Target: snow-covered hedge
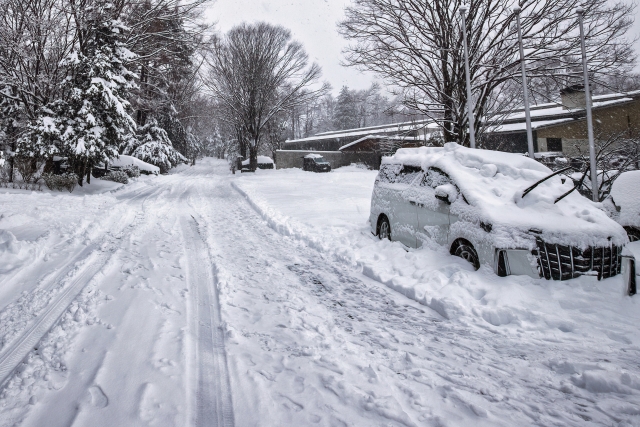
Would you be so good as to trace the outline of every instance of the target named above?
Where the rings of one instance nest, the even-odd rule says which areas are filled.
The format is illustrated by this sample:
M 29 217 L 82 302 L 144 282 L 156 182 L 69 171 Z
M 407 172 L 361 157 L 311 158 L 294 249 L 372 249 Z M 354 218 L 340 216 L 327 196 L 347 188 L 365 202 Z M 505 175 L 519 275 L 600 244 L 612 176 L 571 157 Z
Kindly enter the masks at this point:
M 77 184 L 78 184 L 79 178 L 76 174 L 72 173 L 65 173 L 60 175 L 56 175 L 51 173 L 44 173 L 42 177 L 46 185 L 50 190 L 54 190 L 61 191 L 66 189 L 70 192 L 72 192 Z

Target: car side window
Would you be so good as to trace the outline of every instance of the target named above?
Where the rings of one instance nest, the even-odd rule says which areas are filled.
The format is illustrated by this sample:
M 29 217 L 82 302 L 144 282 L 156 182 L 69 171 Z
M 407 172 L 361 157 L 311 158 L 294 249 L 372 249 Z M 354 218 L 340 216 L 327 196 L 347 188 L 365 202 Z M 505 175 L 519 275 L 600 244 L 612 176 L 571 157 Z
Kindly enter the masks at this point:
M 450 177 L 443 171 L 441 169 L 432 167 L 427 170 L 421 183 L 421 186 L 427 186 L 435 188 L 441 185 L 448 184 L 454 184 Z
M 402 168 L 402 165 L 386 164 L 381 166 L 377 179 L 377 182 L 384 183 L 395 183 L 400 172 Z
M 422 172 L 422 168 L 414 166 L 404 165 L 400 171 L 396 179 L 396 183 L 411 184 Z

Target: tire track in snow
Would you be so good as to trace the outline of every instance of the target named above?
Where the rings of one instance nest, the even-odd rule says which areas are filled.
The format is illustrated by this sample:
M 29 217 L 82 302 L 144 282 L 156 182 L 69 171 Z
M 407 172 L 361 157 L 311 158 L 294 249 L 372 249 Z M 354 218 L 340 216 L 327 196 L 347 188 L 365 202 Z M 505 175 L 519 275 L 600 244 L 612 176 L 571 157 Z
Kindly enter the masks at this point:
M 192 306 L 195 310 L 195 326 L 197 330 L 194 355 L 196 359 L 195 371 L 196 391 L 195 424 L 198 427 L 234 427 L 234 420 L 230 386 L 224 340 L 224 333 L 221 326 L 221 318 L 214 269 L 208 249 L 199 231 L 197 220 L 193 216 L 192 219 L 182 218 L 183 236 L 187 261 L 187 278 L 192 301 Z
M 84 265 L 79 267 L 78 272 L 58 294 L 53 296 L 52 301 L 38 314 L 36 319 L 16 338 L 12 339 L 10 345 L 0 353 L 0 390 L 4 386 L 27 356 L 56 324 L 70 305 L 82 291 L 104 267 L 117 248 L 117 241 L 120 240 L 124 231 L 133 227 L 140 218 L 133 210 L 128 210 L 125 218 L 120 217 L 115 219 L 115 223 L 119 226 L 119 230 L 115 232 L 108 231 L 109 241 L 100 248 L 95 242 L 82 250 L 68 262 L 64 266 L 60 272 L 45 282 L 41 289 L 51 291 L 74 269 L 78 262 L 84 261 Z M 153 195 L 162 190 L 158 187 L 147 189 L 130 200 L 128 204 Z

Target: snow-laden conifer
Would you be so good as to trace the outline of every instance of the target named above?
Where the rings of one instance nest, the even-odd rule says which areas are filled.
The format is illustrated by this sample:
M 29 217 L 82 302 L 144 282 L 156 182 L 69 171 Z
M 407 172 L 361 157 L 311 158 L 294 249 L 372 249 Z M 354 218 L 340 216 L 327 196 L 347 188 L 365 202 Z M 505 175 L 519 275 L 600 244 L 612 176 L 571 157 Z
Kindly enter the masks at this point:
M 175 149 L 166 131 L 160 126 L 155 118 L 150 118 L 144 126 L 139 127 L 137 137 L 129 140 L 123 145 L 122 154 L 131 155 L 153 165 L 158 166 L 163 173 L 181 163 L 186 162 L 186 158 Z
M 126 63 L 135 57 L 121 42 L 127 29 L 121 22 L 110 18 L 111 4 L 102 5 L 90 7 L 84 11 L 86 15 L 81 23 L 84 27 L 79 32 L 79 42 L 77 48 L 62 62 L 69 76 L 65 81 L 65 96 L 40 109 L 38 116 L 30 122 L 24 135 L 20 140 L 18 151 L 20 155 L 37 158 L 50 157 L 55 154 L 68 157 L 74 168 L 82 177 L 89 166 L 117 157 L 119 148 L 135 134 L 135 123 L 129 114 L 130 105 L 126 98 L 127 91 L 133 87 L 134 74 L 127 69 Z

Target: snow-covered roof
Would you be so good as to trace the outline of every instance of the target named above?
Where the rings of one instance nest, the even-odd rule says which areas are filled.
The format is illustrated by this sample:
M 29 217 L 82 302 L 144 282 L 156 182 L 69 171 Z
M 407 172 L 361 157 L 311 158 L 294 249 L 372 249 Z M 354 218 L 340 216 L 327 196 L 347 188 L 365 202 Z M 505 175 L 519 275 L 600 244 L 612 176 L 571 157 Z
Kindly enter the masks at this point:
M 433 128 L 428 124 L 433 124 L 433 120 L 417 120 L 415 121 L 407 122 L 368 127 L 343 130 L 320 133 L 310 137 L 284 141 L 287 143 L 298 142 L 304 142 L 328 140 L 333 140 L 347 137 L 370 136 L 376 134 L 381 134 L 400 133 L 413 131 L 424 128 Z
M 554 203 L 557 198 L 574 187 L 569 178 L 563 183 L 559 175 L 545 181 L 524 197 L 523 191 L 541 179 L 553 173 L 550 169 L 538 162 L 522 155 L 496 151 L 465 148 L 454 143 L 447 143 L 444 148 L 425 147 L 399 149 L 394 156 L 381 159 L 383 164 L 400 164 L 418 166 L 425 170 L 431 167 L 439 168 L 452 178 L 470 205 L 458 201 L 452 205 L 452 213 L 466 216 L 467 220 L 489 223 L 494 226 L 494 232 L 510 236 L 518 230 L 525 233 L 532 229 L 543 230 L 544 240 L 550 243 L 560 243 L 583 247 L 608 245 L 610 237 L 618 246 L 626 243 L 626 235 L 620 226 L 612 220 L 595 204 L 575 191 L 558 203 Z
M 393 136 L 377 135 L 368 135 L 364 137 L 350 143 L 344 145 L 339 148 L 340 151 L 347 148 L 354 146 L 364 141 L 372 139 L 384 140 L 397 141 L 422 141 L 422 138 L 410 137 Z
M 494 126 L 490 126 L 485 130 L 488 132 L 501 132 L 505 133 L 512 132 L 526 131 L 526 124 L 525 120 L 520 122 L 504 124 Z M 542 128 L 548 126 L 573 121 L 574 119 L 569 118 L 560 119 L 539 121 L 532 121 L 531 126 L 533 130 Z
M 618 222 L 624 226 L 631 226 L 640 227 L 640 170 L 635 170 L 622 173 L 613 183 L 610 194 L 614 202 L 620 209 Z
M 319 154 L 313 153 L 306 155 L 305 158 L 312 159 L 324 158 L 323 157 L 323 156 Z

